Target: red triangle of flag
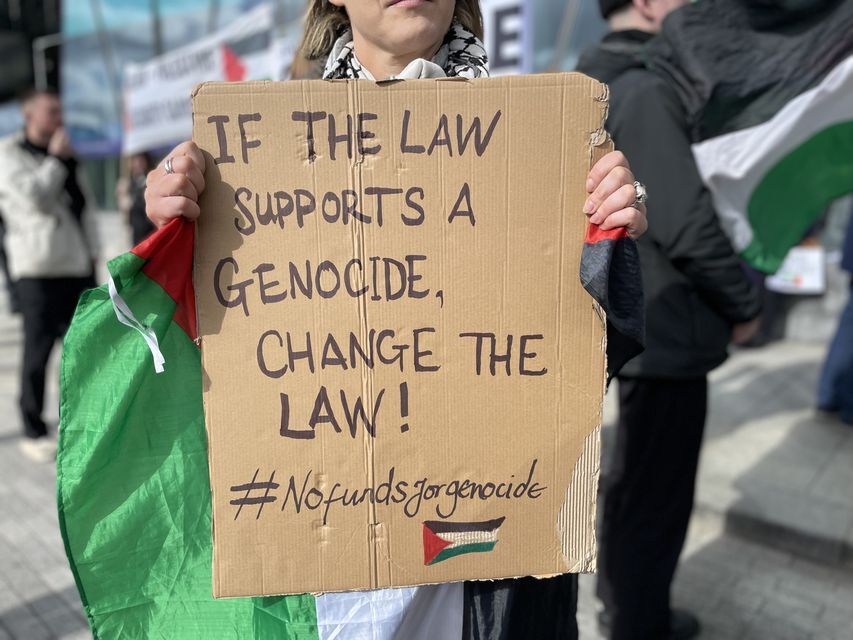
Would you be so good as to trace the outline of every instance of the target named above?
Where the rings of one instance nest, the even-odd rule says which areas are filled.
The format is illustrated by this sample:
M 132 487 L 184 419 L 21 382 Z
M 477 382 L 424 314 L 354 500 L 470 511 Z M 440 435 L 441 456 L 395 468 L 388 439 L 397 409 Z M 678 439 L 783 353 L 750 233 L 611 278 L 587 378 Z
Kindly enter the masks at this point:
M 192 266 L 195 229 L 195 224 L 183 218 L 176 218 L 132 249 L 132 253 L 147 261 L 142 270 L 148 277 L 159 285 L 177 304 L 174 314 L 174 320 L 191 339 L 195 339 L 197 326 L 194 289 L 192 278 Z
M 246 69 L 239 58 L 229 46 L 223 44 L 222 48 L 225 76 L 225 80 L 230 81 L 240 81 L 244 79 L 246 73 Z
M 444 540 L 439 537 L 424 524 L 423 531 L 424 564 L 427 565 L 445 548 L 453 543 Z

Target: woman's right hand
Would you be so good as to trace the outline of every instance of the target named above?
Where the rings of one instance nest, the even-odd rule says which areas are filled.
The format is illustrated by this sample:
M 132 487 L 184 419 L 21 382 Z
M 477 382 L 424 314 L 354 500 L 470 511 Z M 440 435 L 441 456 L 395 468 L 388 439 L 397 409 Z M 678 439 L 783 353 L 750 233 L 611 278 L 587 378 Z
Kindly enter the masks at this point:
M 146 213 L 149 219 L 159 228 L 175 218 L 182 216 L 193 221 L 201 214 L 197 199 L 204 189 L 205 158 L 194 142 L 186 141 L 176 146 L 159 165 L 148 174 L 145 192 Z M 164 164 L 171 157 L 172 173 L 165 173 Z

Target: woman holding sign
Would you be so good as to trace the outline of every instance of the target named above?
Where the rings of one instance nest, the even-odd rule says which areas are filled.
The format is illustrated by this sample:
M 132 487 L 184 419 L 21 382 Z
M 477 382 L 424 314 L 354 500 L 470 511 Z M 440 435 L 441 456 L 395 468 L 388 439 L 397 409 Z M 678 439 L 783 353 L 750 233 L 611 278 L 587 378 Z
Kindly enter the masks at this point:
M 478 0 L 311 0 L 301 54 L 306 60 L 325 60 L 323 79 L 418 79 L 456 76 L 470 79 L 488 76 L 487 58 L 482 43 L 482 19 Z M 576 575 L 565 575 L 540 581 L 532 578 L 442 585 L 399 590 L 399 598 L 388 591 L 381 596 L 382 606 L 370 604 L 377 592 L 322 596 L 317 599 L 317 617 L 322 630 L 324 613 L 332 620 L 350 620 L 340 625 L 354 624 L 367 611 L 372 617 L 362 624 L 379 625 L 390 634 L 375 628 L 376 637 L 490 639 L 524 637 L 537 638 L 569 638 L 578 636 L 575 620 L 577 585 Z M 583 211 L 600 231 L 624 230 L 624 234 L 635 240 L 646 231 L 645 190 L 635 179 L 623 154 L 612 151 L 593 166 L 585 185 L 589 195 Z M 148 177 L 147 215 L 159 227 L 180 216 L 195 220 L 200 214 L 198 198 L 205 186 L 205 159 L 196 145 L 191 140 L 178 145 Z M 582 264 L 582 269 L 609 269 L 605 279 L 584 277 L 584 281 L 610 282 L 610 292 L 589 290 L 602 304 L 621 295 L 631 297 L 626 306 L 638 311 L 639 287 L 627 277 L 627 271 L 636 274 L 635 250 L 629 241 L 630 249 L 613 249 L 605 264 Z M 641 334 L 642 320 L 608 312 L 608 331 L 622 353 L 608 353 L 611 365 L 617 366 L 633 355 Z M 342 631 L 333 622 L 326 631 Z M 629 267 L 621 275 L 620 266 Z M 344 629 L 340 637 L 349 637 Z

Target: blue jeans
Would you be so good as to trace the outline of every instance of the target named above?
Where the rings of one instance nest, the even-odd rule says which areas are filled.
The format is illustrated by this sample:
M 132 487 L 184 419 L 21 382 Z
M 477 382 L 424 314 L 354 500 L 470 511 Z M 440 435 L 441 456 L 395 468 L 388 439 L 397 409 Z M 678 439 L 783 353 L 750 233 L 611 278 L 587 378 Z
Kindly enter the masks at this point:
M 853 425 L 853 282 L 851 282 L 851 289 L 848 301 L 842 313 L 837 330 L 829 349 L 819 382 L 817 402 L 819 408 L 831 411 L 837 411 L 844 422 Z

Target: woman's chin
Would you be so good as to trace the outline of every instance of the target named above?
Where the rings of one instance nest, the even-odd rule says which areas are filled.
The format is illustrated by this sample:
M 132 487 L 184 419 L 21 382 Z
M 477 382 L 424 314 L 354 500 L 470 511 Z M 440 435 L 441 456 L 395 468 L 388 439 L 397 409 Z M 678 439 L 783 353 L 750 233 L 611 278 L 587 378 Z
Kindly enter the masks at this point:
M 450 25 L 437 26 L 435 21 L 422 16 L 412 16 L 399 21 L 393 30 L 393 42 L 385 42 L 396 51 L 407 52 L 420 52 L 428 50 L 440 44 Z

